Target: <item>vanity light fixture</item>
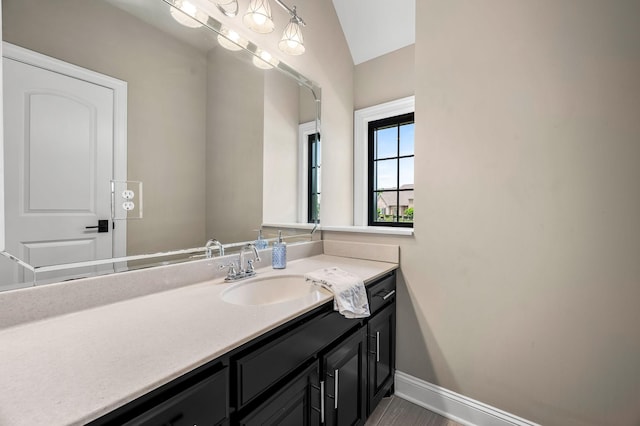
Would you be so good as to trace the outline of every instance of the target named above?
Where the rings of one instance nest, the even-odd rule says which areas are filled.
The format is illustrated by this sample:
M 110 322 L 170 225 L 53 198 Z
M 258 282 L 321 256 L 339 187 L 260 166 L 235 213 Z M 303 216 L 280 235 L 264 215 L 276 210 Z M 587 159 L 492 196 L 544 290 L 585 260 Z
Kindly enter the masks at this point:
M 251 0 L 248 9 L 243 18 L 243 21 L 246 26 L 257 33 L 265 34 L 273 31 L 275 26 L 272 18 L 269 0 Z
M 285 28 L 280 42 L 279 43 L 279 48 L 284 52 L 291 55 L 302 55 L 305 51 L 302 33 L 300 25 L 305 23 L 297 16 L 295 5 L 290 13 L 292 16 L 289 22 Z
M 291 18 L 284 30 L 283 35 L 279 44 L 279 48 L 284 52 L 291 55 L 302 55 L 305 51 L 301 27 L 306 25 L 303 19 L 297 14 L 296 7 L 290 8 L 280 0 L 275 0 L 276 3 L 288 12 Z M 249 7 L 243 19 L 244 24 L 249 28 L 256 32 L 264 34 L 272 32 L 275 26 L 272 17 L 269 0 L 251 0 Z
M 203 25 L 195 19 L 199 12 L 195 5 L 187 0 L 175 0 L 174 3 L 175 7 L 171 7 L 170 10 L 171 15 L 176 21 L 185 26 L 192 28 L 198 28 Z
M 220 1 L 209 0 L 215 3 L 216 7 L 225 15 L 229 17 L 235 17 L 239 11 L 238 0 L 218 0 Z

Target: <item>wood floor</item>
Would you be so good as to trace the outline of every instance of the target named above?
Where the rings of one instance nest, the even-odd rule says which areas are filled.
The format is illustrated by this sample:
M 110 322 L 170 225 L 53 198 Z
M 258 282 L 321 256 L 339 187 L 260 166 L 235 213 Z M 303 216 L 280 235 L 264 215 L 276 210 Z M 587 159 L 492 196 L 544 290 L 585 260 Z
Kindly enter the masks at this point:
M 364 426 L 462 426 L 462 425 L 405 400 L 394 396 L 383 399 L 371 415 Z

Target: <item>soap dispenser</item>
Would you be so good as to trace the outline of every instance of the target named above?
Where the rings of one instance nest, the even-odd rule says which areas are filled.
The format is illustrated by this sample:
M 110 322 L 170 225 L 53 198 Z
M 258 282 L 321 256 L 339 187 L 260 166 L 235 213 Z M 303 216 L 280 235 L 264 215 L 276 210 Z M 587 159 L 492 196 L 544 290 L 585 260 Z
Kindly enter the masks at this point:
M 275 269 L 286 269 L 286 249 L 287 251 L 286 243 L 282 239 L 282 231 L 278 231 L 278 237 L 277 241 L 273 243 L 272 256 L 272 267 Z
M 260 250 L 265 249 L 268 247 L 268 241 L 263 238 L 262 229 L 261 229 L 259 230 L 258 231 L 258 235 L 257 239 L 254 244 L 255 244 L 256 248 Z

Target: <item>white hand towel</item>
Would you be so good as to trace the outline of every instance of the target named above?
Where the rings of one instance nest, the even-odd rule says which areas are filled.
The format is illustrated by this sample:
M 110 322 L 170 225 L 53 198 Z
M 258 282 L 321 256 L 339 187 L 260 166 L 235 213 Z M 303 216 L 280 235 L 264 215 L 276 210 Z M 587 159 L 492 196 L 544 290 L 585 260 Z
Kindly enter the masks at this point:
M 359 318 L 368 317 L 370 313 L 366 292 L 363 281 L 358 276 L 335 267 L 321 269 L 305 274 L 305 279 L 325 288 L 334 294 L 334 309 L 347 318 Z

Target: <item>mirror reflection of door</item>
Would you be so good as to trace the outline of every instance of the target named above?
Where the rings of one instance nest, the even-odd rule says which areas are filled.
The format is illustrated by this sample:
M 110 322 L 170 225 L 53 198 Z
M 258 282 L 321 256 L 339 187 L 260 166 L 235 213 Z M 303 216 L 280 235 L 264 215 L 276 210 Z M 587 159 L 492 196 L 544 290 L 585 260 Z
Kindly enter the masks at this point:
M 5 57 L 3 61 L 5 172 L 5 204 L 6 250 L 33 266 L 41 266 L 70 263 L 114 257 L 114 232 L 121 231 L 113 227 L 111 219 L 111 183 L 114 167 L 114 89 L 58 72 L 51 66 L 44 69 L 42 63 L 34 65 Z M 22 267 L 3 258 L 0 269 L 0 281 L 4 286 L 32 280 L 34 276 Z M 38 282 L 65 279 L 112 271 L 113 266 L 103 266 L 37 274 Z M 109 220 L 107 229 L 96 227 L 103 220 Z

